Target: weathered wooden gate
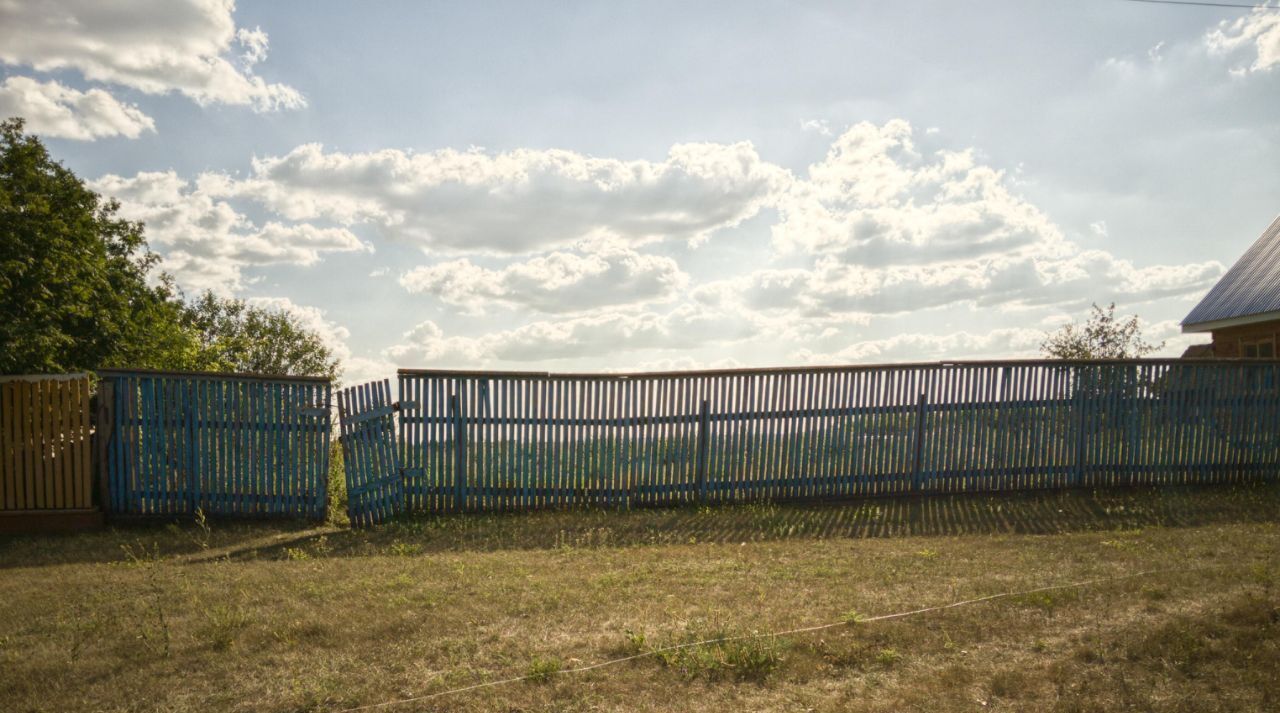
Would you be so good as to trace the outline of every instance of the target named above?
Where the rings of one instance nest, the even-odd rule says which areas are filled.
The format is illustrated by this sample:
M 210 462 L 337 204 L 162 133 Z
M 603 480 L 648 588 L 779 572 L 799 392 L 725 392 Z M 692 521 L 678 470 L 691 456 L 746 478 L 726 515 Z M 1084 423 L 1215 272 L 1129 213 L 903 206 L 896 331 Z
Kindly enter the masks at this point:
M 87 374 L 0 376 L 0 515 L 86 511 L 94 505 L 90 442 L 90 380 Z
M 391 402 L 389 382 L 384 380 L 341 389 L 338 394 L 340 429 L 339 439 L 342 446 L 347 490 L 348 515 L 353 526 L 363 526 L 376 524 L 402 511 L 405 505 L 403 478 L 395 435 L 395 412 L 400 409 L 400 402 Z

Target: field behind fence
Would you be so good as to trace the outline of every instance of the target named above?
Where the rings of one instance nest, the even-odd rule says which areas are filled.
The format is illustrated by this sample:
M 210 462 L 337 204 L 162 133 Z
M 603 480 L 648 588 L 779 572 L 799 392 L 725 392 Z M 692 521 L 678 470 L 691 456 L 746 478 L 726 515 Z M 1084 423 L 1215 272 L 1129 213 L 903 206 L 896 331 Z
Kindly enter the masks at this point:
M 407 507 L 424 511 L 517 509 L 572 505 L 636 505 L 764 499 L 810 499 L 912 493 L 935 493 L 1156 484 L 1228 482 L 1256 476 L 1274 477 L 1280 454 L 1280 369 L 1275 362 L 1139 360 L 1104 362 L 1022 361 L 611 375 L 400 370 L 399 452 Z

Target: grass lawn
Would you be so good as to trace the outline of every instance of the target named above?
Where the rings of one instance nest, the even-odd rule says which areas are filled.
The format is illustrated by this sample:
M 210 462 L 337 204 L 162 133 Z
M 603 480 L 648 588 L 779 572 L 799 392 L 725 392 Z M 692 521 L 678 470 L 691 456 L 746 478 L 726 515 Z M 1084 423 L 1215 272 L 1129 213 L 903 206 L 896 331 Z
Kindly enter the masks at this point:
M 703 510 L 576 511 L 409 519 L 369 531 L 315 525 L 223 523 L 120 527 L 82 535 L 0 538 L 0 711 L 327 711 L 415 696 L 530 673 L 536 679 L 376 709 L 388 711 L 804 710 L 825 711 L 1121 710 L 1280 710 L 1280 486 L 1267 486 L 861 501 L 825 506 L 759 505 Z M 685 648 L 575 675 L 554 672 L 684 641 L 852 621 L 824 631 Z M 1148 570 L 1155 574 L 992 601 L 879 623 L 854 620 L 974 597 Z

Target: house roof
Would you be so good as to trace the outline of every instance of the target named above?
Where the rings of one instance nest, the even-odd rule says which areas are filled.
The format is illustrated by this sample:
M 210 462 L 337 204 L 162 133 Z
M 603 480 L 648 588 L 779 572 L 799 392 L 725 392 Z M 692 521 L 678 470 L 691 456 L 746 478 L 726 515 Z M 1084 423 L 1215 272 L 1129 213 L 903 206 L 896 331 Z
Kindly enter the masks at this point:
M 1212 329 L 1280 318 L 1280 216 L 1278 216 L 1255 242 L 1184 319 L 1181 324 L 1184 332 L 1200 332 Z

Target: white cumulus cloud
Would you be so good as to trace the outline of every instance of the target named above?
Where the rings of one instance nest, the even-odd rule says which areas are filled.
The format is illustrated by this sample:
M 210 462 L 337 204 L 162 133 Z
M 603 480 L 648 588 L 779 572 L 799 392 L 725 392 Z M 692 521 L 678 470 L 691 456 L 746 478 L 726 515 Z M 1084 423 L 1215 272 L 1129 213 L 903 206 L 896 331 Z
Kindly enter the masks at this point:
M 152 95 L 177 91 L 202 105 L 215 104 L 247 105 L 261 111 L 305 106 L 304 97 L 291 86 L 269 82 L 253 72 L 253 66 L 265 57 L 268 45 L 267 35 L 259 29 L 249 30 L 235 27 L 234 0 L 43 0 L 0 2 L 0 62 L 42 71 L 75 70 L 91 81 L 127 86 Z
M 41 82 L 28 77 L 10 76 L 0 86 L 0 118 L 17 116 L 26 119 L 26 130 L 48 137 L 90 141 L 100 138 L 120 136 L 133 139 L 145 132 L 155 131 L 154 120 L 135 106 L 118 100 L 104 90 L 93 89 L 83 92 L 63 85 L 56 81 Z
M 1255 8 L 1249 14 L 1231 21 L 1224 21 L 1205 36 L 1205 42 L 1211 52 L 1226 55 L 1244 54 L 1249 63 L 1237 68 L 1236 73 L 1266 72 L 1280 64 L 1280 11 L 1263 7 Z
M 614 240 L 582 241 L 574 251 L 557 251 L 494 269 L 482 267 L 465 258 L 417 267 L 403 274 L 399 281 L 410 293 L 426 293 L 470 313 L 480 314 L 493 305 L 515 309 L 524 308 L 543 313 L 581 312 L 603 307 L 644 304 L 672 299 L 688 282 L 688 277 L 672 258 L 640 253 Z
M 362 250 L 368 247 L 347 229 L 338 227 L 318 227 L 312 224 L 269 221 L 260 227 L 226 201 L 213 198 L 195 184 L 169 172 L 141 172 L 132 177 L 107 175 L 89 183 L 95 191 L 120 200 L 120 217 L 144 222 L 148 241 L 164 259 L 164 269 L 174 275 L 182 287 L 196 290 L 209 289 L 225 293 L 243 287 L 243 270 L 248 267 L 280 264 L 311 265 L 320 260 L 323 253 Z
M 839 315 L 881 315 L 960 306 L 975 308 L 1078 308 L 1096 301 L 1132 304 L 1205 291 L 1225 270 L 1219 262 L 1139 266 L 1099 249 L 1085 250 L 1063 237 L 1057 227 L 1034 206 L 1011 192 L 1002 173 L 977 162 L 972 150 L 939 152 L 927 161 L 914 147 L 912 126 L 897 119 L 881 126 L 858 124 L 836 139 L 828 157 L 811 167 L 807 179 L 797 180 L 782 201 L 782 218 L 774 228 L 775 243 L 789 258 L 808 258 L 807 267 L 767 267 L 696 286 L 691 293 L 699 303 L 716 306 L 734 305 L 747 309 L 789 316 L 792 324 Z
M 477 337 L 447 336 L 432 320 L 421 323 L 405 334 L 404 341 L 386 350 L 385 356 L 399 364 L 434 367 L 475 367 L 495 361 L 530 362 L 588 358 L 632 352 L 690 349 L 711 344 L 727 345 L 758 337 L 768 329 L 766 323 L 750 314 L 712 309 L 685 304 L 667 312 L 611 312 L 532 322 L 514 329 L 494 331 Z
M 881 363 L 952 360 L 999 357 L 1011 358 L 1036 356 L 1045 335 L 1043 331 L 1024 328 L 999 328 L 986 333 L 955 332 L 944 334 L 914 333 L 898 335 L 890 338 L 859 341 L 835 352 L 822 353 L 800 350 L 794 356 L 800 361 L 813 364 Z
M 994 256 L 938 264 L 877 267 L 845 264 L 829 257 L 820 258 L 812 269 L 764 269 L 726 280 L 707 283 L 695 289 L 694 297 L 705 304 L 740 303 L 752 309 L 766 311 L 793 311 L 803 318 L 841 313 L 882 315 L 953 306 L 1026 308 L 1037 307 L 1077 308 L 1096 301 L 1132 304 L 1208 290 L 1225 271 L 1219 262 L 1139 267 L 1099 250 L 1088 250 L 1067 257 L 1041 259 L 1029 256 Z
M 983 254 L 1027 252 L 1033 248 L 1039 254 L 1061 252 L 1062 234 L 1042 212 L 1010 191 L 1002 173 L 977 162 L 972 151 L 940 151 L 928 157 L 917 152 L 910 123 L 893 119 L 881 126 L 861 122 L 837 137 L 825 159 L 810 166 L 806 179 L 798 180 L 780 202 L 781 221 L 773 227 L 774 244 L 784 252 L 836 255 L 846 262 L 870 265 L 940 262 Z
M 603 230 L 633 245 L 668 238 L 696 241 L 755 215 L 790 178 L 785 170 L 762 161 L 751 144 L 688 144 L 673 146 L 664 162 L 589 157 L 572 151 L 523 149 L 497 154 L 449 149 L 419 154 L 390 149 L 356 154 L 329 152 L 317 144 L 301 145 L 285 155 L 254 160 L 252 177 L 240 181 L 224 176 L 219 191 L 259 201 L 269 209 L 295 220 L 330 219 L 341 224 L 370 223 L 387 235 L 426 248 L 458 252 L 517 254 L 567 246 Z

